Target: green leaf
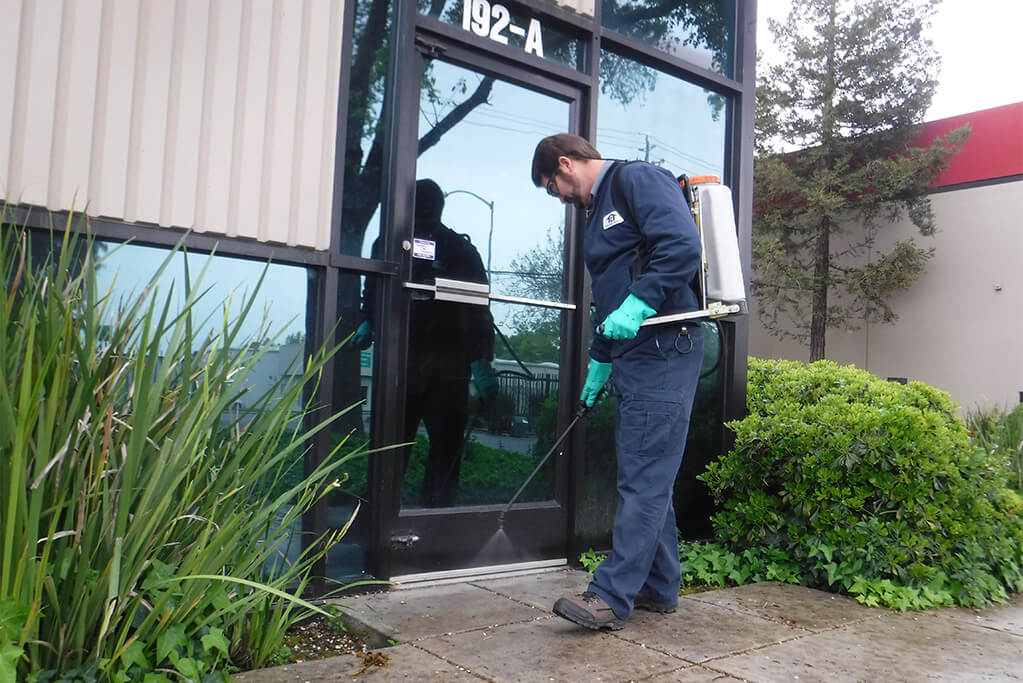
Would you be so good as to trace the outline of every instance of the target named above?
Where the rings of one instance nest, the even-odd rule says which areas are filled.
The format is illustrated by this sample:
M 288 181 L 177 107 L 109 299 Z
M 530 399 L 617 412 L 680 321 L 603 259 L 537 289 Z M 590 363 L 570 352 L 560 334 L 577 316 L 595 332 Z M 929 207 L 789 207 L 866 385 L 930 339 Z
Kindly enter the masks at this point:
M 185 634 L 185 627 L 179 624 L 175 624 L 168 627 L 157 637 L 157 664 L 159 665 L 165 661 L 172 651 L 180 650 L 182 654 L 185 652 L 187 641 Z
M 206 652 L 210 652 L 214 649 L 218 649 L 225 658 L 229 656 L 229 648 L 230 644 L 229 640 L 225 637 L 222 629 L 217 627 L 211 627 L 209 633 L 201 637 L 201 643 Z
M 232 606 L 232 603 L 226 589 L 221 585 L 216 585 L 211 588 L 209 596 L 214 607 L 219 610 L 230 610 Z
M 125 669 L 129 668 L 133 665 L 138 665 L 144 670 L 150 669 L 150 665 L 145 655 L 143 642 L 140 640 L 135 640 L 123 649 L 120 659 Z
M 174 681 L 164 674 L 157 672 L 150 672 L 145 674 L 143 681 L 143 683 L 174 683 Z
M 189 657 L 179 657 L 174 663 L 176 670 L 185 676 L 193 680 L 198 680 L 200 677 L 200 668 L 196 660 Z
M 0 642 L 0 683 L 17 683 L 17 666 L 18 662 L 24 653 L 22 649 L 15 646 L 11 643 L 7 642 Z
M 10 599 L 0 601 L 0 641 L 9 640 L 18 640 L 27 622 L 30 611 L 27 606 L 17 601 Z
M 810 557 L 815 557 L 818 553 L 824 556 L 826 561 L 830 563 L 834 552 L 837 548 L 823 544 L 817 546 L 811 550 Z
M 163 585 L 163 583 L 174 575 L 174 567 L 154 557 L 151 561 L 150 567 L 142 586 L 144 590 L 148 591 Z

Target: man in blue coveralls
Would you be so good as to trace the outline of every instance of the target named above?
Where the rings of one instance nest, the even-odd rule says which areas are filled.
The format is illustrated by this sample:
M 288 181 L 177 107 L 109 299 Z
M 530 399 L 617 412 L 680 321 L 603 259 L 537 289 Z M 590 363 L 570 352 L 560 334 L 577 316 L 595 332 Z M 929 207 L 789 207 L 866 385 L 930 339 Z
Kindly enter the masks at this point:
M 589 629 L 621 629 L 634 608 L 669 614 L 676 610 L 680 585 L 680 567 L 672 496 L 675 479 L 680 467 L 703 356 L 703 340 L 696 322 L 640 326 L 647 317 L 698 310 L 697 279 L 701 261 L 700 237 L 677 180 L 667 171 L 645 162 L 606 161 L 583 137 L 560 133 L 541 140 L 532 160 L 532 181 L 553 196 L 586 212 L 587 219 L 583 235 L 584 257 L 592 282 L 594 334 L 589 351 L 590 361 L 580 400 L 591 407 L 611 374 L 617 398 L 616 434 L 618 503 L 614 525 L 612 553 L 601 563 L 585 593 L 556 600 L 553 612 Z

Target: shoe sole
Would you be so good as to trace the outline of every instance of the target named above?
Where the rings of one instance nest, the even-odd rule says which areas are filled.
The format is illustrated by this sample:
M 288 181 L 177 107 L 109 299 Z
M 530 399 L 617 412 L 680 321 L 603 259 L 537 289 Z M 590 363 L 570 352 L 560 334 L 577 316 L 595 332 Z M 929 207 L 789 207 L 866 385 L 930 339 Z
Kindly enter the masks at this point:
M 636 600 L 633 608 L 662 614 L 676 613 L 677 605 L 669 605 L 642 600 Z
M 589 613 L 579 608 L 573 603 L 561 597 L 554 605 L 553 610 L 555 614 L 576 624 L 592 630 L 621 630 L 625 624 L 624 620 L 615 618 L 607 621 L 598 621 Z

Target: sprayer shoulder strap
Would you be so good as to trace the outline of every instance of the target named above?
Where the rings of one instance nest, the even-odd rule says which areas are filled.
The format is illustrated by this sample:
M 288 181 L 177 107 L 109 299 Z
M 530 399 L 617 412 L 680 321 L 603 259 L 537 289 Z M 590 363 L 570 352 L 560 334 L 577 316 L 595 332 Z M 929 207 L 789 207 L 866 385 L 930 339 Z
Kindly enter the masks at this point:
M 616 162 L 610 172 L 611 192 L 612 205 L 622 218 L 642 233 L 629 204 L 618 173 L 627 165 L 640 162 L 638 160 Z M 632 280 L 635 281 L 645 269 L 650 257 L 645 236 L 643 236 L 640 244 L 637 248 L 635 256 L 631 265 Z M 677 177 L 683 191 L 683 195 L 687 209 L 691 208 L 692 200 L 687 176 L 683 174 Z M 699 297 L 697 280 L 698 276 L 690 284 Z
M 639 229 L 639 227 L 632 212 L 619 177 L 619 173 L 625 166 L 636 162 L 632 161 L 625 162 L 616 162 L 614 166 L 611 170 L 611 197 L 614 208 L 629 224 Z
M 631 161 L 617 161 L 611 171 L 611 193 L 612 203 L 616 211 L 631 224 L 637 227 L 634 216 L 623 188 L 619 173 L 625 166 L 635 163 L 639 163 L 639 159 Z M 688 178 L 685 173 L 676 177 L 683 190 L 683 196 L 686 202 L 687 208 L 691 208 L 692 200 L 689 190 Z
M 611 170 L 610 185 L 611 198 L 614 209 L 626 222 L 640 232 L 641 242 L 637 247 L 630 268 L 632 282 L 636 280 L 642 273 L 649 259 L 646 241 L 631 209 L 618 173 L 627 165 L 634 162 L 616 162 Z

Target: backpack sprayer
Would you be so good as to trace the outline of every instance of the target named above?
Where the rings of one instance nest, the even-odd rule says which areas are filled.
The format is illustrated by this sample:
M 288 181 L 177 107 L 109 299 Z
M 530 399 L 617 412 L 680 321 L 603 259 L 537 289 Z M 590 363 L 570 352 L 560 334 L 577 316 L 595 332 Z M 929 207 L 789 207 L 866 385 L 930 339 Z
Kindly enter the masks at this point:
M 702 262 L 699 274 L 699 288 L 700 310 L 647 318 L 640 326 L 657 325 L 704 318 L 714 319 L 748 312 L 730 189 L 722 184 L 717 176 L 711 175 L 688 176 L 684 174 L 677 177 L 699 232 L 701 242 Z M 616 207 L 624 200 L 616 200 Z M 602 324 L 597 331 L 603 333 Z
M 702 256 L 699 281 L 701 310 L 647 318 L 640 326 L 655 325 L 705 318 L 715 319 L 748 312 L 730 189 L 721 184 L 718 176 L 706 175 L 689 177 L 683 174 L 678 179 L 697 226 L 701 238 Z M 498 529 L 503 529 L 505 515 L 528 484 L 562 443 L 577 423 L 592 411 L 593 406 L 580 405 L 567 427 L 498 516 Z M 593 404 L 596 406 L 607 387 L 606 383 Z M 598 329 L 598 334 L 603 332 L 602 324 Z

